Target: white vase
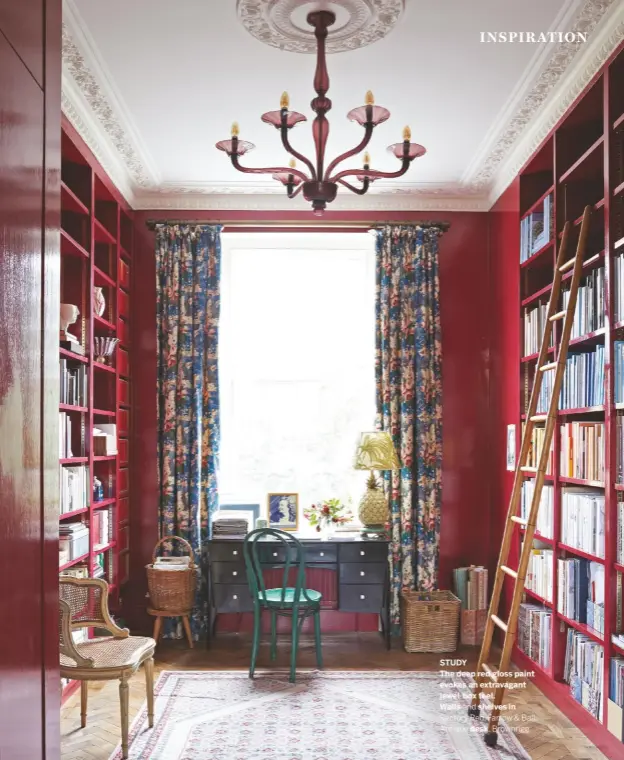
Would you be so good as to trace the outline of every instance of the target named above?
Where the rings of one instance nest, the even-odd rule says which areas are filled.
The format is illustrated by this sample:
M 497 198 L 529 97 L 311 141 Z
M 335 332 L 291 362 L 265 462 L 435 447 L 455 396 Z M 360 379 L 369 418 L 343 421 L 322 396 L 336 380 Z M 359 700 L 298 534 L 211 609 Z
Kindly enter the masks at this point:
M 103 315 L 106 307 L 106 303 L 104 295 L 101 287 L 96 286 L 93 290 L 93 306 L 95 314 L 100 317 Z

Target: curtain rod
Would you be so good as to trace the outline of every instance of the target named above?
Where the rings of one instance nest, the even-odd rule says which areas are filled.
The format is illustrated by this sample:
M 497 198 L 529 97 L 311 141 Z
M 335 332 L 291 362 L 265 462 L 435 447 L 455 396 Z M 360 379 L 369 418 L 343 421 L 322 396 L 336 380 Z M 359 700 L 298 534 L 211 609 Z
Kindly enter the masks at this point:
M 211 220 L 146 220 L 147 230 L 154 231 L 157 225 L 211 225 L 220 224 L 227 228 L 238 229 L 267 227 L 272 228 L 290 228 L 295 232 L 299 227 L 308 230 L 313 227 L 318 227 L 324 230 L 328 228 L 343 228 L 369 230 L 376 229 L 388 225 L 416 225 L 422 228 L 437 228 L 444 232 L 448 231 L 451 223 L 445 222 L 423 221 L 408 222 L 404 220 L 385 220 L 377 222 L 339 222 L 325 221 L 313 222 L 299 221 L 295 222 L 289 221 L 284 222 L 275 220 L 244 222 L 240 222 L 217 219 Z

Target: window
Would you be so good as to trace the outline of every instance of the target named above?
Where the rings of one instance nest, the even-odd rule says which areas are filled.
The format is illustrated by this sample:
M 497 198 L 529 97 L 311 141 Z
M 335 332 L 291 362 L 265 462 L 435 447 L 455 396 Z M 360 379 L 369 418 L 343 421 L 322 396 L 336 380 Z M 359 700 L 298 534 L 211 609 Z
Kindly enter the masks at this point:
M 264 516 L 269 492 L 299 493 L 299 528 L 304 527 L 301 509 L 317 500 L 336 497 L 351 503 L 354 511 L 365 488 L 365 474 L 352 469 L 359 432 L 374 429 L 375 407 L 374 364 L 374 237 L 369 233 L 223 233 L 221 328 L 219 342 L 221 429 L 219 491 L 221 504 L 260 504 Z

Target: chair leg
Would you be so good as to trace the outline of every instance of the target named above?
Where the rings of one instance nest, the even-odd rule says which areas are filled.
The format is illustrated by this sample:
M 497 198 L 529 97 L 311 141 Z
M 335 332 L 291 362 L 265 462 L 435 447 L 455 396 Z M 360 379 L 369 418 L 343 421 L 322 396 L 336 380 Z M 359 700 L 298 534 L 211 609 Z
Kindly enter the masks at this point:
M 277 654 L 277 641 L 276 639 L 277 635 L 276 628 L 277 614 L 275 610 L 271 610 L 271 635 L 270 654 L 270 658 L 273 662 L 276 658 Z
M 320 610 L 317 610 L 314 614 L 314 627 L 315 643 L 317 666 L 319 669 L 323 669 L 323 663 L 321 641 L 321 633 L 320 614 Z
M 86 727 L 87 723 L 87 716 L 88 694 L 88 682 L 83 680 L 81 683 L 81 728 Z
M 153 636 L 153 637 L 157 644 L 158 642 L 162 624 L 162 616 L 156 616 L 155 618 Z
M 253 679 L 259 647 L 260 636 L 261 616 L 262 613 L 260 607 L 254 607 L 254 623 L 252 647 L 249 677 Z
M 128 742 L 129 720 L 129 689 L 127 679 L 125 676 L 120 679 L 119 691 L 120 697 L 121 719 L 121 736 L 122 756 L 123 760 L 128 759 Z
M 299 635 L 299 625 L 298 608 L 294 607 L 292 613 L 291 653 L 291 664 L 289 681 L 294 684 L 296 677 L 296 666 Z
M 190 624 L 190 619 L 189 615 L 182 616 L 182 620 L 184 628 L 190 649 L 194 648 L 193 647 L 193 641 L 191 629 Z
M 154 724 L 154 685 L 153 681 L 154 669 L 154 660 L 152 656 L 144 663 L 146 682 L 146 695 L 148 718 L 148 724 L 151 729 Z

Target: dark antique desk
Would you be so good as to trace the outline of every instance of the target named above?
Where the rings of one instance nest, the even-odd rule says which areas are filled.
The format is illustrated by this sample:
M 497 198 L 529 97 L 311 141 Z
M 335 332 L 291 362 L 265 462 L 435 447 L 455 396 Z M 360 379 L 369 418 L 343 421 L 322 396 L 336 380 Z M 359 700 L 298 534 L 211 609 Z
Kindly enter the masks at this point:
M 381 619 L 382 629 L 387 648 L 390 649 L 388 540 L 345 537 L 338 536 L 328 541 L 299 539 L 305 550 L 307 588 L 322 592 L 323 598 L 321 608 L 356 613 L 378 613 Z M 209 541 L 208 572 L 207 582 L 209 609 L 208 645 L 213 634 L 218 613 L 240 613 L 253 611 L 253 605 L 247 581 L 243 552 L 243 539 L 218 538 Z M 278 542 L 267 540 L 258 543 L 267 585 L 281 586 L 286 549 Z

